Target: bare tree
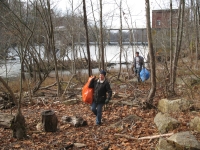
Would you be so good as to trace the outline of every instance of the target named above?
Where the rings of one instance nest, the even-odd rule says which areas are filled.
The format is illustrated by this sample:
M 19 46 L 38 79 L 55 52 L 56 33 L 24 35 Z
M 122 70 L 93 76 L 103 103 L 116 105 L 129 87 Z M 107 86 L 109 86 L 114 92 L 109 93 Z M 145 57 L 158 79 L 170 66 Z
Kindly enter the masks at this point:
M 47 17 L 49 18 L 47 18 L 49 21 L 49 27 L 47 28 L 47 32 L 49 36 L 50 45 L 49 45 L 50 47 L 48 48 L 52 49 L 54 61 L 55 67 L 55 71 L 57 83 L 57 95 L 60 96 L 61 92 L 61 84 L 60 86 L 58 71 L 57 64 L 56 51 L 55 46 L 54 31 L 53 21 L 52 20 L 50 2 L 51 1 L 47 0 L 48 15 Z
M 173 31 L 172 28 L 172 0 L 170 0 L 170 78 L 172 78 L 172 66 L 173 54 L 173 50 L 172 37 L 173 37 L 172 32 Z
M 199 18 L 199 14 L 200 16 L 199 11 L 199 2 L 200 1 L 196 0 L 195 13 L 194 12 L 195 20 L 195 26 L 196 40 L 196 46 L 195 44 L 196 52 L 196 69 L 198 69 L 198 65 L 199 53 L 198 51 L 199 47 L 199 22 L 200 24 L 199 20 L 200 22 Z
M 172 65 L 172 72 L 170 72 L 172 78 L 170 80 L 170 90 L 169 88 L 171 95 L 175 95 L 175 85 L 177 70 L 178 61 L 181 48 L 182 37 L 183 31 L 184 14 L 185 4 L 185 0 L 180 0 L 179 7 L 178 19 L 178 23 L 176 33 L 176 44 L 174 52 L 173 60 Z
M 88 62 L 88 75 L 91 76 L 92 75 L 91 64 L 90 54 L 89 41 L 88 30 L 87 21 L 86 6 L 85 0 L 83 0 L 83 4 L 84 18 L 85 31 L 86 35 L 86 40 L 87 48 Z
M 101 52 L 101 65 L 102 63 L 100 70 L 102 67 L 103 71 L 105 69 L 104 58 L 104 47 L 103 40 L 104 42 L 103 33 L 103 25 L 102 10 L 102 0 L 100 0 L 100 38 Z
M 156 89 L 156 79 L 155 62 L 155 57 L 153 47 L 152 37 L 151 33 L 150 18 L 150 7 L 149 0 L 145 0 L 146 12 L 146 22 L 147 30 L 148 44 L 150 60 L 150 64 L 151 76 L 151 88 L 144 107 L 149 108 L 151 108 L 152 107 L 153 99 L 155 95 Z
M 17 4 L 16 11 L 13 11 L 8 5 L 1 1 L 1 3 L 7 11 L 11 12 L 10 13 L 9 17 L 13 18 L 12 19 L 8 19 L 9 23 L 12 24 L 11 28 L 9 29 L 13 36 L 17 36 L 19 49 L 21 69 L 20 76 L 20 95 L 18 101 L 18 107 L 17 112 L 14 119 L 11 124 L 11 128 L 13 131 L 13 137 L 20 139 L 26 138 L 25 118 L 24 117 L 22 114 L 21 109 L 21 104 L 23 88 L 22 89 L 23 81 L 23 76 L 24 72 L 22 68 L 24 67 L 24 63 L 27 52 L 27 50 L 28 44 L 33 34 L 33 32 L 34 24 L 31 24 L 23 20 L 25 16 L 24 15 L 24 9 L 20 0 Z M 1 81 L 11 94 L 13 98 L 14 100 L 15 98 L 12 92 L 5 83 L 1 80 Z M 17 32 L 18 34 L 15 33 Z
M 121 69 L 121 65 L 122 51 L 122 0 L 120 0 L 120 4 L 119 9 L 120 7 L 119 11 L 120 9 L 120 27 L 119 34 L 120 38 L 119 42 L 120 48 L 119 60 L 120 66 L 118 75 L 118 79 L 120 77 Z

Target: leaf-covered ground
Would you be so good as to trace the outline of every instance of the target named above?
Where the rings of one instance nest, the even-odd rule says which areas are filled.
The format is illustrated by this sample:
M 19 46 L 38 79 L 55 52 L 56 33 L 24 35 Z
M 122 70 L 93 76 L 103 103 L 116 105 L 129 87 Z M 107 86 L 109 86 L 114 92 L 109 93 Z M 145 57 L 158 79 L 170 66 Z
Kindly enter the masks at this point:
M 100 127 L 95 125 L 95 116 L 91 111 L 89 105 L 84 103 L 80 100 L 77 104 L 71 105 L 66 105 L 62 103 L 57 99 L 52 97 L 53 98 L 34 98 L 35 100 L 33 104 L 25 103 L 22 106 L 22 112 L 26 120 L 26 124 L 28 139 L 18 140 L 12 137 L 12 132 L 10 129 L 6 129 L 0 128 L 0 145 L 1 149 L 42 149 L 40 150 L 47 149 L 63 149 L 71 144 L 76 143 L 81 143 L 87 145 L 82 148 L 72 147 L 68 149 L 80 149 L 99 150 L 103 149 L 116 150 L 153 150 L 158 142 L 158 139 L 136 140 L 132 140 L 128 138 L 116 136 L 115 134 L 121 134 L 137 138 L 148 136 L 158 135 L 159 133 L 154 123 L 153 119 L 157 113 L 157 109 L 144 110 L 139 107 L 133 106 L 129 106 L 120 104 L 112 105 L 111 102 L 103 112 L 103 123 Z M 54 110 L 59 121 L 58 126 L 58 131 L 53 133 L 37 131 L 36 126 L 41 120 L 41 112 L 48 109 Z M 189 130 L 188 122 L 195 116 L 200 114 L 199 113 L 185 112 L 173 114 L 173 117 L 181 121 L 181 125 L 174 132 Z M 87 121 L 88 125 L 83 127 L 74 127 L 73 125 L 61 122 L 61 116 L 76 116 L 83 117 L 83 119 Z M 130 115 L 135 115 L 139 116 L 142 120 L 132 121 L 123 121 L 118 127 L 114 128 L 110 128 L 110 125 L 117 122 Z M 149 85 L 138 85 L 138 89 L 143 93 L 148 93 Z M 158 100 L 162 97 L 162 93 L 158 89 L 154 101 L 155 106 Z M 114 92 L 121 92 L 120 88 L 116 87 L 112 87 Z M 1 113 L 10 113 L 10 110 L 1 110 Z M 13 108 L 11 113 L 15 114 L 17 108 Z M 200 135 L 195 133 L 196 138 L 200 140 Z M 138 100 L 145 100 L 145 94 Z M 113 101 L 120 99 L 118 98 L 113 98 Z M 131 90 L 125 92 L 135 92 Z

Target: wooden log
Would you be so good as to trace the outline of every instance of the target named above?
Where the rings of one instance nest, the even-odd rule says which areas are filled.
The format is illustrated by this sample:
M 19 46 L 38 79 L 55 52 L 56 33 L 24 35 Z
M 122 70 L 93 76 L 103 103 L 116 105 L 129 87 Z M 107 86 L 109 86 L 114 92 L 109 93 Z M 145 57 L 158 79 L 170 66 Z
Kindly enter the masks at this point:
M 56 132 L 57 130 L 57 126 L 58 120 L 56 115 L 54 111 L 50 110 L 45 110 L 47 111 L 43 111 L 42 114 L 42 122 L 43 128 L 45 132 Z
M 75 116 L 70 117 L 66 116 L 63 116 L 61 119 L 63 123 L 69 123 L 75 126 L 75 127 L 86 126 L 87 125 L 87 121 L 83 120 L 83 118 Z
M 12 122 L 14 118 L 14 116 L 10 114 L 8 114 L 0 113 L 0 126 L 6 128 L 10 128 Z

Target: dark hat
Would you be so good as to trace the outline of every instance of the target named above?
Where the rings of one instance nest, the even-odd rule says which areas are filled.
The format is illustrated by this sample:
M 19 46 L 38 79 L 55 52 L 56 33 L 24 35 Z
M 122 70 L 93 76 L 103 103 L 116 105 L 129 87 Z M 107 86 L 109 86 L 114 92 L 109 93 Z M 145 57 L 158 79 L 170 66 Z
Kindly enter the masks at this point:
M 102 75 L 106 76 L 106 71 L 102 70 L 101 69 L 100 74 L 104 74 Z

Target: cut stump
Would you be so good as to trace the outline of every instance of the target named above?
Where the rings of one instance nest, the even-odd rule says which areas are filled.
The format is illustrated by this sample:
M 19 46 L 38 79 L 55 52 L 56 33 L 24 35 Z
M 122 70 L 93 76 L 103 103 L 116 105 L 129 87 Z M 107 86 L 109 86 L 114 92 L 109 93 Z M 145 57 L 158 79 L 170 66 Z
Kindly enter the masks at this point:
M 57 126 L 58 120 L 56 115 L 54 111 L 50 110 L 45 110 L 47 111 L 43 111 L 42 114 L 42 125 L 45 132 L 56 132 L 57 130 Z

